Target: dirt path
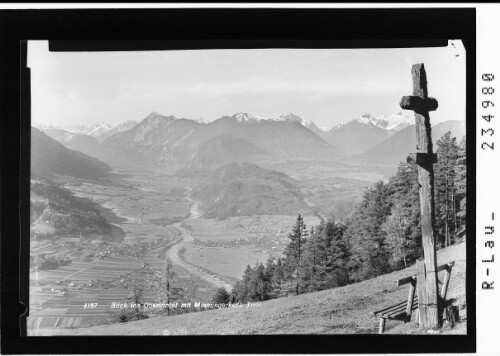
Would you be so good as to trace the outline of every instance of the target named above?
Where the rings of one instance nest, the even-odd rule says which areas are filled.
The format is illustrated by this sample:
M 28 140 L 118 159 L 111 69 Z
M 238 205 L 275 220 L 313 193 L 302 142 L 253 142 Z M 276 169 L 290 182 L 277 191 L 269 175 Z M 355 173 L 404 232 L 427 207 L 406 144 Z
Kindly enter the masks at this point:
M 188 272 L 208 282 L 217 288 L 223 287 L 230 292 L 232 290 L 232 286 L 221 280 L 215 275 L 211 275 L 200 268 L 194 265 L 187 263 L 180 258 L 179 253 L 180 249 L 184 247 L 189 243 L 193 242 L 194 239 L 190 231 L 181 226 L 182 222 L 179 222 L 172 225 L 174 227 L 181 233 L 181 240 L 170 248 L 167 252 L 166 257 L 174 264 L 182 268 Z M 200 217 L 201 213 L 199 209 L 199 203 L 188 198 L 192 203 L 190 207 L 190 215 L 183 222 Z

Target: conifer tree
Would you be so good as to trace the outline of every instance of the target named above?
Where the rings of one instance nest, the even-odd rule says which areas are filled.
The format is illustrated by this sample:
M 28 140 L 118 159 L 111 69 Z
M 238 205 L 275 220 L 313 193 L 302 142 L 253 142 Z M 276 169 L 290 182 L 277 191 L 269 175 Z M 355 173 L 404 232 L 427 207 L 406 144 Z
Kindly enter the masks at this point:
M 455 208 L 457 211 L 456 215 L 457 217 L 457 230 L 463 230 L 465 226 L 466 210 L 466 189 L 467 191 L 466 178 L 467 171 L 466 162 L 466 140 L 464 135 L 458 147 L 458 153 L 457 155 L 455 185 L 456 187 L 456 201 Z
M 244 303 L 248 301 L 250 301 L 249 296 L 249 287 L 253 272 L 251 266 L 247 265 L 245 270 L 241 281 L 237 282 L 233 289 L 232 293 L 234 296 L 234 300 L 238 302 Z
M 225 288 L 221 287 L 220 288 L 219 287 L 211 300 L 211 303 L 216 304 L 228 304 L 230 301 L 230 295 L 226 290 Z
M 435 167 L 435 190 L 436 212 L 436 228 L 441 238 L 443 246 L 450 246 L 452 238 L 451 235 L 455 232 L 456 228 L 455 224 L 456 218 L 455 219 L 456 209 L 454 208 L 456 201 L 456 189 L 455 185 L 456 173 L 456 166 L 458 155 L 458 146 L 456 142 L 456 138 L 451 136 L 451 131 L 447 131 L 437 142 L 437 149 L 438 161 Z
M 346 233 L 350 242 L 352 255 L 349 266 L 353 280 L 362 280 L 376 276 L 390 271 L 389 258 L 389 252 L 386 245 L 386 234 L 381 228 L 386 219 L 390 214 L 392 204 L 390 198 L 392 192 L 390 186 L 380 181 L 373 186 L 365 190 L 362 200 L 347 223 L 348 227 Z
M 286 247 L 284 252 L 285 258 L 285 269 L 289 282 L 292 281 L 291 285 L 293 285 L 295 294 L 298 295 L 300 292 L 300 277 L 303 247 L 304 247 L 306 241 L 307 231 L 306 225 L 304 223 L 302 216 L 298 213 L 297 219 L 292 231 L 288 236 L 290 241 Z
M 276 265 L 274 262 L 275 258 L 271 256 L 270 256 L 267 261 L 265 266 L 263 275 L 264 281 L 264 287 L 267 298 L 266 300 L 276 298 L 276 295 L 273 284 L 273 277 L 275 273 Z
M 400 163 L 397 173 L 389 181 L 392 193 L 390 198 L 392 203 L 391 213 L 383 224 L 381 229 L 386 233 L 389 252 L 392 256 L 391 261 L 392 268 L 404 267 L 411 263 L 422 255 L 421 244 L 420 207 L 417 166 L 415 164 L 405 163 Z
M 163 270 L 162 282 L 156 296 L 156 301 L 160 303 L 165 303 L 168 305 L 182 298 L 182 293 L 183 289 L 174 285 L 174 278 L 176 274 L 173 269 L 173 266 L 169 259 L 167 259 Z M 171 310 L 170 306 L 166 306 L 166 314 L 170 316 Z
M 285 272 L 284 267 L 282 263 L 282 259 L 278 258 L 275 267 L 274 265 L 273 274 L 271 280 L 271 285 L 272 295 L 276 298 L 280 297 L 285 295 L 285 292 L 283 288 L 283 284 L 285 280 Z
M 302 287 L 304 291 L 309 292 L 320 290 L 319 282 L 320 283 L 319 269 L 318 267 L 320 262 L 321 248 L 321 235 L 324 229 L 324 219 L 320 219 L 320 224 L 315 228 L 313 226 L 304 246 L 303 256 L 301 270 Z

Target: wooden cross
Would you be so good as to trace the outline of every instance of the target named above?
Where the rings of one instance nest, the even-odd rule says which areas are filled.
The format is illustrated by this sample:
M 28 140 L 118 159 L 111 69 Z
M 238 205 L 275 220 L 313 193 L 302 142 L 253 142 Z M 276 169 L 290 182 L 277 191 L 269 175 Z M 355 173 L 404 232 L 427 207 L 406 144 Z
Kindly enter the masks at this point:
M 419 311 L 419 319 L 420 327 L 428 329 L 440 327 L 441 321 L 441 314 L 439 310 L 437 268 L 435 242 L 435 214 L 434 191 L 434 178 L 433 163 L 437 163 L 437 156 L 433 152 L 429 112 L 437 109 L 438 105 L 436 98 L 428 98 L 426 74 L 424 64 L 414 64 L 412 68 L 413 90 L 413 96 L 406 96 L 401 99 L 400 106 L 403 110 L 414 110 L 416 122 L 417 152 L 412 158 L 418 167 L 419 194 L 421 211 L 422 244 L 424 253 L 424 261 L 417 261 L 417 284 Z

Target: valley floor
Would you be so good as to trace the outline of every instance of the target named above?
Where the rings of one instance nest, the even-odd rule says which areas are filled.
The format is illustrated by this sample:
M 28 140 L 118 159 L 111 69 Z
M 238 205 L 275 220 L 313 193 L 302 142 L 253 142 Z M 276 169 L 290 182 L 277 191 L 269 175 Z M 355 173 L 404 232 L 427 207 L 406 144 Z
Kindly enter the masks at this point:
M 266 301 L 252 307 L 229 308 L 165 317 L 159 317 L 133 322 L 78 329 L 44 329 L 44 335 L 170 335 L 281 334 L 378 334 L 378 321 L 372 312 L 407 299 L 407 287 L 396 287 L 396 280 L 415 273 L 415 265 L 406 269 L 347 286 L 303 295 Z M 440 334 L 467 334 L 467 306 L 465 292 L 466 251 L 464 243 L 438 251 L 438 264 L 443 264 L 454 260 L 456 264 L 452 271 L 447 299 L 455 299 L 454 305 L 460 306 L 460 322 L 452 329 L 446 325 L 440 330 Z M 412 321 L 403 325 L 395 321 L 388 321 L 386 325 L 386 334 L 417 334 L 426 332 L 419 330 L 414 314 Z
M 96 326 L 113 320 L 116 310 L 112 309 L 113 303 L 125 303 L 130 296 L 133 286 L 137 284 L 144 287 L 144 302 L 154 302 L 160 285 L 166 258 L 173 264 L 173 282 L 188 298 L 207 303 L 219 286 L 231 291 L 233 283 L 242 275 L 246 265 L 254 265 L 257 261 L 265 262 L 270 255 L 278 256 L 287 239 L 286 234 L 296 218 L 292 216 L 250 216 L 234 217 L 221 221 L 201 218 L 200 203 L 189 199 L 187 183 L 155 172 L 118 172 L 112 180 L 97 182 L 67 178 L 63 181 L 65 187 L 78 197 L 94 203 L 106 219 L 123 234 L 118 241 L 105 242 L 98 239 L 84 239 L 77 237 L 60 237 L 56 240 L 31 239 L 31 253 L 43 255 L 64 255 L 72 260 L 71 264 L 57 268 L 37 271 L 33 266 L 30 273 L 30 312 L 27 324 L 30 335 L 44 335 L 47 328 L 53 334 L 59 334 L 58 329 Z M 317 223 L 317 217 L 308 217 L 308 223 Z

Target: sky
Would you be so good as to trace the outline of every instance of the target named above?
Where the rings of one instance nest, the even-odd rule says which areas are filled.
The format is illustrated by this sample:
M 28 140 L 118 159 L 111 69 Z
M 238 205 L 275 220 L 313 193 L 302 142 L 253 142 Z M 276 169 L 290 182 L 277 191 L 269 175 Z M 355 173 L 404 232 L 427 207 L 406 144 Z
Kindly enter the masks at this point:
M 449 41 L 448 47 L 405 49 L 255 49 L 115 52 L 48 52 L 48 41 L 30 41 L 28 45 L 28 64 L 32 72 L 32 125 L 44 124 L 61 127 L 107 123 L 113 126 L 128 120 L 140 121 L 153 111 L 166 116 L 172 115 L 181 118 L 212 121 L 223 116 L 243 112 L 264 116 L 275 117 L 285 113 L 293 113 L 324 128 L 347 122 L 367 112 L 375 116 L 393 114 L 399 111 L 400 97 L 412 94 L 411 67 L 413 63 L 424 63 L 427 72 L 429 96 L 438 99 L 439 108 L 431 114 L 431 122 L 435 123 L 453 119 L 465 120 L 465 51 L 460 41 Z

